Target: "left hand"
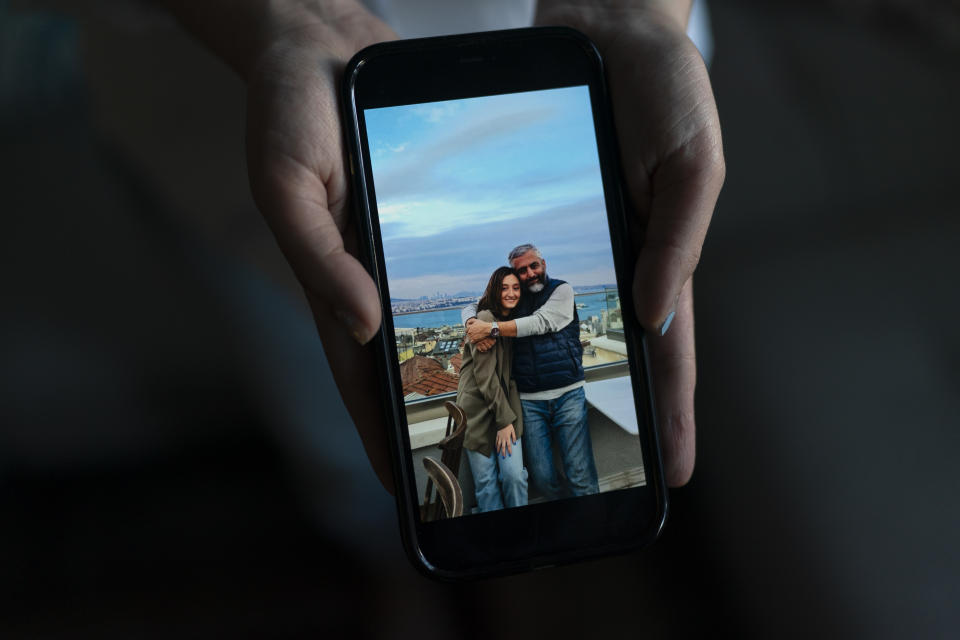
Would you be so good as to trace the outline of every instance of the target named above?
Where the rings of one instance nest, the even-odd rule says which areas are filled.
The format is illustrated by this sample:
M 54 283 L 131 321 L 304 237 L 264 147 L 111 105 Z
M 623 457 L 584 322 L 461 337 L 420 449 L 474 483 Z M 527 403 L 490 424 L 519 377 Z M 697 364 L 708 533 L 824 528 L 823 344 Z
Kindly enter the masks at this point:
M 620 0 L 592 3 L 563 0 L 539 0 L 537 24 L 571 26 L 585 33 L 597 46 L 604 58 L 627 191 L 632 238 L 639 254 L 633 281 L 636 316 L 650 338 L 651 374 L 658 408 L 666 480 L 670 487 L 683 486 L 692 474 L 695 456 L 694 395 L 696 375 L 692 277 L 725 175 L 720 126 L 707 71 L 699 53 L 685 33 L 690 6 L 689 0 L 649 0 L 642 3 Z
M 484 353 L 488 351 L 493 348 L 496 343 L 496 339 L 492 337 L 488 337 L 475 344 L 477 351 Z

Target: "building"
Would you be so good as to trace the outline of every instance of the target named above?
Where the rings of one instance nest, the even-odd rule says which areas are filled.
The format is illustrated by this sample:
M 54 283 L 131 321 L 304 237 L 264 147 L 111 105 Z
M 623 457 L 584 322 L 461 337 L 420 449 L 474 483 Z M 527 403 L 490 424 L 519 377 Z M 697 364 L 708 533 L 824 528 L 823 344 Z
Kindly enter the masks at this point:
M 437 340 L 433 348 L 428 355 L 439 362 L 445 370 L 448 368 L 450 360 L 453 356 L 460 354 L 461 344 L 461 340 L 457 339 L 444 338 Z
M 444 393 L 456 392 L 459 384 L 459 376 L 446 370 L 444 366 L 434 358 L 423 356 L 415 356 L 400 364 L 402 388 L 405 401 L 414 400 Z

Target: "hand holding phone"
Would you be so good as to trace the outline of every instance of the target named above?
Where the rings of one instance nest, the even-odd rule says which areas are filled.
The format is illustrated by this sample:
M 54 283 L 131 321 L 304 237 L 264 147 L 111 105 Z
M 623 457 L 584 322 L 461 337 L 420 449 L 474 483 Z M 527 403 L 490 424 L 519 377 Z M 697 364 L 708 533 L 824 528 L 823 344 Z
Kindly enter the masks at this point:
M 726 174 L 718 114 L 707 71 L 699 52 L 685 33 L 691 7 L 690 1 L 573 3 L 556 0 L 540 0 L 535 23 L 568 25 L 586 33 L 601 51 L 606 68 L 628 199 L 632 207 L 631 236 L 639 251 L 633 286 L 639 320 L 648 333 L 665 473 L 669 487 L 684 486 L 693 472 L 695 455 L 694 390 L 696 383 L 696 355 L 694 336 L 693 273 L 697 265 L 705 236 Z
M 369 44 L 395 38 L 393 30 L 358 4 L 333 16 L 275 4 L 282 16 L 273 16 L 266 22 L 276 25 L 278 36 L 266 38 L 267 45 L 243 62 L 232 61 L 247 79 L 247 160 L 251 186 L 255 200 L 306 295 L 335 380 L 374 469 L 383 485 L 392 492 L 385 428 L 374 382 L 375 366 L 369 350 L 362 347 L 377 331 L 381 320 L 376 288 L 359 260 L 349 198 L 349 168 L 345 165 L 337 85 L 344 65 L 357 50 Z M 190 12 L 207 11 L 207 4 L 198 2 Z M 230 11 L 246 9 L 248 3 L 234 3 Z
M 381 314 L 372 282 L 348 258 L 358 253 L 353 229 L 347 226 L 348 170 L 344 163 L 335 85 L 345 63 L 360 47 L 396 37 L 388 26 L 351 0 L 333 2 L 275 2 L 265 15 L 260 3 L 242 1 L 231 4 L 231 21 L 225 21 L 218 3 L 183 3 L 166 0 L 162 3 L 201 41 L 242 76 L 248 84 L 247 144 L 250 179 L 257 203 L 307 293 L 330 366 L 374 468 L 384 485 L 392 490 L 383 420 L 364 382 L 376 375 L 373 359 L 352 340 L 367 341 L 378 328 Z M 677 310 L 671 329 L 662 340 L 650 339 L 657 399 L 662 421 L 665 473 L 671 487 L 684 484 L 693 468 L 693 394 L 694 371 L 692 287 L 678 285 L 693 268 L 724 171 L 716 109 L 702 63 L 683 32 L 691 2 L 559 2 L 540 0 L 537 4 L 537 24 L 573 26 L 592 38 L 606 60 L 628 191 L 643 217 L 632 231 L 637 246 L 644 244 L 646 224 L 668 230 L 671 221 L 681 228 L 672 239 L 678 255 L 679 279 L 664 269 L 637 275 L 658 311 L 652 320 L 642 315 L 644 326 L 653 331 L 675 301 Z M 663 206 L 651 207 L 653 192 L 665 194 Z M 670 181 L 660 167 L 672 165 Z M 670 189 L 651 190 L 657 180 Z

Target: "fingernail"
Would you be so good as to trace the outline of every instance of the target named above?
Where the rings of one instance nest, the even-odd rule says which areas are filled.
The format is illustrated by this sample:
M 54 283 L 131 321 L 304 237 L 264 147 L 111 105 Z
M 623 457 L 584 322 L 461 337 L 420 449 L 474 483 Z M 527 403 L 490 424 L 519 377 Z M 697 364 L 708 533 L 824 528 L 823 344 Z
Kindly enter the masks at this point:
M 351 313 L 342 309 L 335 310 L 335 316 L 348 331 L 355 341 L 364 345 L 367 341 L 364 334 L 363 327 L 359 320 Z
M 667 316 L 661 326 L 660 331 L 660 336 L 664 336 L 669 329 L 676 314 L 676 310 L 672 310 Z

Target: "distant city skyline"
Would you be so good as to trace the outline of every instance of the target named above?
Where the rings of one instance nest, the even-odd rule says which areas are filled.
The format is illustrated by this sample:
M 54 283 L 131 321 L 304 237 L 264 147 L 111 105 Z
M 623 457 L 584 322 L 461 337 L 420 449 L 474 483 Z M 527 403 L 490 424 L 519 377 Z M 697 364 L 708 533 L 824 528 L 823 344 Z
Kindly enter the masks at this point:
M 431 300 L 457 298 L 469 296 L 482 296 L 483 290 L 481 289 L 471 291 L 466 290 L 454 292 L 435 292 L 431 295 L 424 294 L 420 296 L 407 298 L 395 296 L 390 297 L 391 302 L 409 302 L 423 300 Z M 572 285 L 576 293 L 587 292 L 594 292 L 606 288 L 613 287 L 615 283 L 597 283 L 599 284 L 581 285 Z
M 616 282 L 587 86 L 366 110 L 365 114 L 391 298 L 411 300 L 441 292 L 482 292 L 494 268 L 507 264 L 507 253 L 517 244 L 532 243 L 541 249 L 550 275 L 580 286 Z

